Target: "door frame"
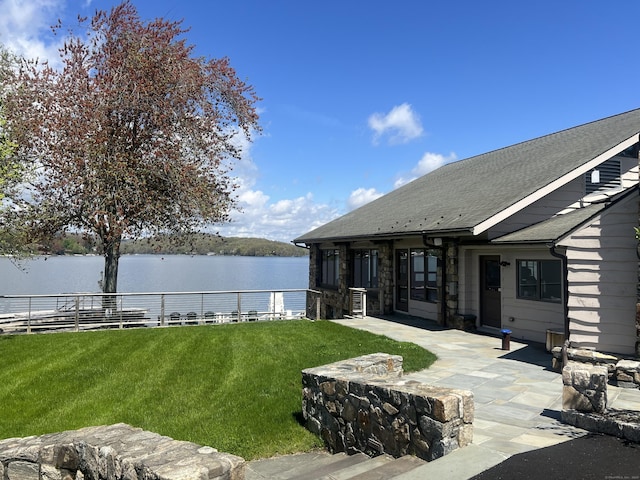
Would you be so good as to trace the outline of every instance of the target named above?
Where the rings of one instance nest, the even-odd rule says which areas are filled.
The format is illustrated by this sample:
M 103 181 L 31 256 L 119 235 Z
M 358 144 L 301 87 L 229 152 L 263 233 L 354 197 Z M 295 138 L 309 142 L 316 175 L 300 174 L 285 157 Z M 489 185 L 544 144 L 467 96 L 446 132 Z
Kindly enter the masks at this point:
M 484 254 L 479 256 L 479 273 L 480 277 L 479 288 L 479 298 L 480 306 L 479 311 L 480 315 L 480 325 L 484 327 L 494 328 L 498 329 L 502 328 L 502 275 L 500 263 L 501 259 L 500 254 Z M 487 286 L 486 273 L 488 262 L 495 262 L 497 267 L 498 276 L 498 285 Z M 485 315 L 486 311 L 491 311 L 491 318 L 488 319 L 489 315 Z M 494 293 L 490 296 L 486 293 L 490 291 Z
M 394 254 L 395 266 L 394 278 L 395 282 L 394 293 L 395 310 L 405 312 L 409 312 L 409 264 L 410 260 L 409 253 L 409 248 L 401 248 L 395 250 Z M 404 291 L 404 295 L 405 301 L 401 301 L 402 296 L 401 291 Z M 402 260 L 401 255 L 404 254 L 404 263 Z M 404 266 L 404 273 L 402 270 L 401 266 Z

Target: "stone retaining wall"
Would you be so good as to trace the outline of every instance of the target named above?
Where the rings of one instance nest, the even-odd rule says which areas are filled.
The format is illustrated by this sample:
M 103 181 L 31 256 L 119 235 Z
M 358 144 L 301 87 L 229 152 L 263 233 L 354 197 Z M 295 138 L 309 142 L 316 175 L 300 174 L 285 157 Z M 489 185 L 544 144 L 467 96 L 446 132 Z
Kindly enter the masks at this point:
M 303 413 L 308 429 L 322 437 L 331 452 L 363 452 L 373 456 L 384 453 L 395 457 L 414 455 L 429 461 L 443 456 L 458 448 L 470 444 L 473 436 L 474 405 L 472 392 L 461 390 L 436 387 L 402 379 L 402 357 L 378 353 L 304 370 L 302 374 L 303 390 Z
M 590 364 L 607 367 L 608 379 L 611 383 L 623 388 L 640 388 L 640 361 L 620 357 L 591 350 L 574 348 L 567 348 L 567 356 L 570 361 L 574 361 L 586 364 Z M 562 351 L 561 347 L 554 347 L 552 350 L 552 367 L 556 370 L 562 369 Z
M 218 452 L 213 448 L 176 440 L 124 424 L 117 424 L 109 426 L 90 427 L 79 430 L 24 438 L 0 440 L 0 479 L 5 480 L 208 480 L 240 480 L 244 478 L 245 462 L 241 457 Z
M 601 433 L 618 437 L 634 442 L 640 442 L 640 425 L 638 411 L 607 409 L 607 382 L 609 374 L 606 366 L 570 361 L 562 370 L 563 388 L 563 409 L 561 415 L 562 421 L 571 425 L 593 432 Z

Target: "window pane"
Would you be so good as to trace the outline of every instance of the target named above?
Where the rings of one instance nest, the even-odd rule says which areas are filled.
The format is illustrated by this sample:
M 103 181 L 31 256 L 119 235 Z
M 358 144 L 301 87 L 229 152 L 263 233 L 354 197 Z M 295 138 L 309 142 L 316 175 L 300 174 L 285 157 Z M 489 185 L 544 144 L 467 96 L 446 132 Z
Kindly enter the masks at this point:
M 518 260 L 518 297 L 524 299 L 560 302 L 562 298 L 562 281 L 561 262 L 558 260 Z
M 428 288 L 427 291 L 427 301 L 430 302 L 436 303 L 438 299 L 437 294 L 437 289 L 432 288 Z
M 562 296 L 561 291 L 561 265 L 559 261 L 555 260 L 540 261 L 540 281 L 541 299 L 556 301 L 560 301 Z
M 354 251 L 353 282 L 353 287 L 363 287 L 363 277 L 362 256 L 363 256 L 361 251 Z
M 427 257 L 427 286 L 430 288 L 437 288 L 437 270 L 438 258 L 432 254 Z M 430 298 L 429 301 L 435 301 Z M 429 294 L 428 297 L 431 297 Z M 437 291 L 436 294 L 437 297 Z
M 370 265 L 370 288 L 378 288 L 378 250 L 371 250 Z
M 411 250 L 411 265 L 410 284 L 411 292 L 410 296 L 412 300 L 424 301 L 426 300 L 425 281 L 425 253 L 424 249 L 418 249 L 414 250 Z
M 353 275 L 352 286 L 360 288 L 378 288 L 378 254 L 377 250 L 353 250 L 353 262 L 352 269 Z
M 322 253 L 321 278 L 321 283 L 325 285 L 334 286 L 338 286 L 339 272 L 339 257 L 338 250 L 323 250 Z
M 538 293 L 538 261 L 518 261 L 518 296 L 522 298 L 536 299 L 539 298 Z

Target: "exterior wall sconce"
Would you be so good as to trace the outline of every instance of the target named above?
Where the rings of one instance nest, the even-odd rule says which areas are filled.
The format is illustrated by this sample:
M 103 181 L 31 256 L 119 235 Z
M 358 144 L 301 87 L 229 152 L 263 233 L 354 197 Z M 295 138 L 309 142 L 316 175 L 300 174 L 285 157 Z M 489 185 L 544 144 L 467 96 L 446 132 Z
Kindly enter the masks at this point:
M 499 266 L 506 267 L 511 265 L 511 263 L 507 261 L 501 261 Z

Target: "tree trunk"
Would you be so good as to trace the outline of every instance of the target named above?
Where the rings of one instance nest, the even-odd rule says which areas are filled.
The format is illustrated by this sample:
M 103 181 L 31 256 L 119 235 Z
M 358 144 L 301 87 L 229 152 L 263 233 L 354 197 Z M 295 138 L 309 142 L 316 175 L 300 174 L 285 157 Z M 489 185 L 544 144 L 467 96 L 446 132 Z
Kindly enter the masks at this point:
M 112 293 L 116 293 L 117 289 L 117 282 L 121 240 L 122 239 L 118 238 L 104 244 L 104 275 L 102 285 L 103 293 L 107 294 Z M 116 296 L 106 295 L 103 298 L 103 308 L 106 316 L 110 316 L 115 313 L 116 303 Z

